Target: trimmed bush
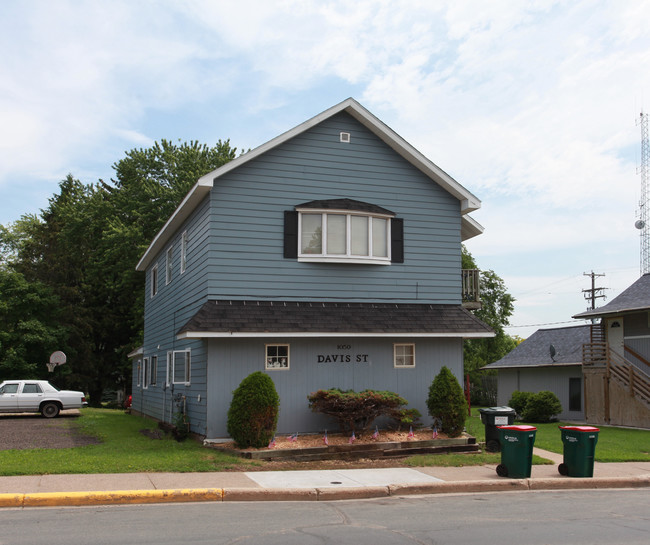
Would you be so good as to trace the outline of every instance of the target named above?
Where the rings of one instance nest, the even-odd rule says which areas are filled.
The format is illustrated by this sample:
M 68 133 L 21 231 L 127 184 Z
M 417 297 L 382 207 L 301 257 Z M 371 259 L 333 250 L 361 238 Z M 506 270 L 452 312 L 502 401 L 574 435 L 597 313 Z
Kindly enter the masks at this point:
M 430 416 L 439 421 L 440 421 L 440 431 L 446 434 L 450 437 L 459 437 L 463 431 L 468 409 L 466 400 L 462 389 L 456 378 L 446 366 L 443 366 L 439 373 L 434 379 L 429 389 L 427 404 Z
M 552 392 L 548 391 L 541 391 L 530 396 L 522 413 L 522 419 L 527 422 L 534 423 L 546 423 L 555 420 L 555 416 L 562 412 L 562 408 L 561 403 L 557 396 Z
M 245 378 L 234 392 L 228 413 L 227 426 L 228 433 L 234 440 L 239 448 L 246 448 L 251 447 L 258 448 L 267 447 L 275 434 L 279 411 L 279 398 L 272 379 L 265 373 L 257 371 Z
M 327 390 L 319 390 L 310 394 L 308 398 L 310 407 L 312 411 L 328 415 L 336 419 L 340 430 L 345 433 L 366 431 L 375 419 L 383 415 L 391 415 L 395 411 L 408 404 L 406 400 L 394 392 L 366 390 L 357 393 L 351 390 L 345 391 L 335 388 Z
M 511 396 L 508 405 L 515 410 L 518 416 L 521 417 L 530 397 L 534 394 L 532 392 L 518 391 L 514 391 Z

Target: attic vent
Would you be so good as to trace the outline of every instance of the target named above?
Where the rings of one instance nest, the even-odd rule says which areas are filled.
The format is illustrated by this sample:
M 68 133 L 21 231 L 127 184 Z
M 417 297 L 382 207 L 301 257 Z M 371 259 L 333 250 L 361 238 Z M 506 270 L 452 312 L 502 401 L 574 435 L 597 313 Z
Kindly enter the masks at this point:
M 345 143 L 350 143 L 350 137 L 351 139 L 350 133 L 346 132 L 340 132 L 340 142 Z

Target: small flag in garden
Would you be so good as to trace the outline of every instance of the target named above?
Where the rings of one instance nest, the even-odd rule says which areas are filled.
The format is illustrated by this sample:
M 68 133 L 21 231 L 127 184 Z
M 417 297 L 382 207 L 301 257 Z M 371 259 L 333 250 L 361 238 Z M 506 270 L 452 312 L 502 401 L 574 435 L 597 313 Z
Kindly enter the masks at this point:
M 269 443 L 268 448 L 274 448 L 276 444 L 275 436 L 274 436 Z
M 289 437 L 289 441 L 292 442 L 297 442 L 298 438 L 298 433 L 295 433 Z
M 434 426 L 432 434 L 432 439 L 436 439 L 438 437 L 438 433 L 437 426 Z
M 351 437 L 349 438 L 349 442 L 350 444 L 354 443 L 354 442 L 356 439 L 354 431 L 353 430 Z
M 323 437 L 323 441 L 325 445 L 327 445 L 329 444 L 328 441 L 327 431 L 325 431 L 325 433 Z
M 372 437 L 374 440 L 378 439 L 379 435 L 378 427 L 376 426 L 375 430 L 372 436 Z
M 412 426 L 411 425 L 409 430 L 408 437 L 409 438 L 413 438 L 414 436 L 414 434 Z

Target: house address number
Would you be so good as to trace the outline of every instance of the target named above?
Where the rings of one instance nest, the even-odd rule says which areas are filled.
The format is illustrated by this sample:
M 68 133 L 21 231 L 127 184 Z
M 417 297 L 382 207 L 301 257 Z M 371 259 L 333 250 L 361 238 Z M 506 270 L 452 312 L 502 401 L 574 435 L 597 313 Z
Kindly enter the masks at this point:
M 337 354 L 321 354 L 317 355 L 317 363 L 370 363 L 369 356 L 368 354 L 345 354 L 339 353 Z M 351 350 L 352 346 L 349 344 L 337 344 L 337 350 Z

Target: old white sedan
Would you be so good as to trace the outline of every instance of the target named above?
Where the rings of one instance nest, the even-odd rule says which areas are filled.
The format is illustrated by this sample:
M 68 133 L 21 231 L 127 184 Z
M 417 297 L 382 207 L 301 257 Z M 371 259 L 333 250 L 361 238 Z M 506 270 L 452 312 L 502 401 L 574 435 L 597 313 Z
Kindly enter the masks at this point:
M 8 380 L 0 383 L 0 413 L 40 412 L 45 418 L 52 418 L 58 416 L 60 410 L 78 408 L 87 405 L 83 392 L 66 390 L 60 390 L 45 380 Z

